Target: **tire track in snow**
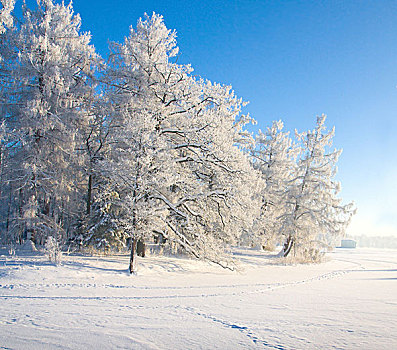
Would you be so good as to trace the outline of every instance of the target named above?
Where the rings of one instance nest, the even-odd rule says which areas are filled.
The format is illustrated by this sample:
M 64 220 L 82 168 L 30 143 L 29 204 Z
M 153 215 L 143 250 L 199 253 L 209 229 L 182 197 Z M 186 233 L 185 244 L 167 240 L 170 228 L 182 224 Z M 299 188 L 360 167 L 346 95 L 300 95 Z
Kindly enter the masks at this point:
M 390 264 L 397 265 L 397 262 L 391 261 L 379 260 L 364 258 L 362 258 L 361 261 L 370 262 L 374 262 L 380 264 Z
M 338 261 L 351 264 L 352 265 L 357 267 L 358 269 L 362 270 L 366 269 L 365 268 L 361 262 L 360 264 L 360 262 L 347 259 L 345 259 L 337 257 L 333 257 L 334 262 L 335 261 Z

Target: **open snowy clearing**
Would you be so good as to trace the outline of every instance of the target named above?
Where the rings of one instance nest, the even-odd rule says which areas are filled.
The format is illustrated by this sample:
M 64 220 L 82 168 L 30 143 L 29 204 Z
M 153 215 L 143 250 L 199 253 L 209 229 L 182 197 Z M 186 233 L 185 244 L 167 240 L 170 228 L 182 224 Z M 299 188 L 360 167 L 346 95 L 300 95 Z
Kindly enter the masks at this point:
M 234 253 L 240 258 L 243 272 L 232 272 L 198 261 L 168 257 L 139 258 L 137 275 L 128 276 L 128 256 L 95 257 L 65 256 L 62 266 L 56 267 L 47 262 L 45 257 L 38 254 L 19 254 L 12 258 L 4 251 L 0 258 L 0 349 L 242 349 L 246 348 L 289 349 L 397 349 L 397 251 L 364 249 L 347 250 L 338 249 L 328 255 L 330 261 L 316 265 L 282 266 L 265 253 L 253 250 L 238 250 Z

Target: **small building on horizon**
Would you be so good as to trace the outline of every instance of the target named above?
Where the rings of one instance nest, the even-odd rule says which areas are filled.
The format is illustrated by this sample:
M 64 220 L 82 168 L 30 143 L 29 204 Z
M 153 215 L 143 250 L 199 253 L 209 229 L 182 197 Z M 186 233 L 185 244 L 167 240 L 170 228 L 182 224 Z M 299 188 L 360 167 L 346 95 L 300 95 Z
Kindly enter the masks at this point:
M 355 240 L 351 239 L 342 239 L 341 242 L 341 246 L 339 247 L 344 248 L 356 248 L 357 244 L 357 242 Z

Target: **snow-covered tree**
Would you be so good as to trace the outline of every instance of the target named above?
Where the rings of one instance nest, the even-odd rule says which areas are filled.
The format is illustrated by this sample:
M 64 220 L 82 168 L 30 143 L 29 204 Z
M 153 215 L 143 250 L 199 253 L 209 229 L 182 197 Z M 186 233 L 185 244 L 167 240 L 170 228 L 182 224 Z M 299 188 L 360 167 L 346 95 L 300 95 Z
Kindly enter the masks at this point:
M 260 171 L 263 182 L 258 192 L 261 202 L 261 208 L 260 217 L 255 221 L 254 238 L 255 243 L 260 245 L 264 248 L 273 249 L 278 242 L 282 240 L 282 231 L 280 218 L 288 207 L 284 203 L 284 193 L 294 176 L 296 163 L 297 150 L 288 132 L 282 132 L 283 126 L 282 121 L 274 121 L 271 127 L 267 128 L 264 134 L 260 129 L 256 137 L 255 147 L 251 151 L 251 155 L 254 168 Z
M 65 232 L 78 211 L 81 204 L 80 184 L 82 175 L 78 170 L 82 166 L 77 150 L 82 142 L 82 132 L 88 125 L 91 117 L 90 106 L 95 92 L 92 78 L 98 57 L 90 43 L 90 35 L 80 32 L 80 17 L 74 13 L 71 5 L 56 4 L 51 0 L 38 0 L 36 10 L 30 10 L 24 4 L 22 18 L 15 36 L 14 44 L 18 54 L 16 58 L 5 62 L 11 75 L 8 79 L 13 83 L 5 88 L 7 133 L 13 135 L 17 145 L 18 165 L 15 169 L 15 180 L 21 190 L 22 201 L 26 203 L 35 203 L 36 210 L 29 220 L 25 220 L 22 211 L 19 220 L 24 227 L 34 231 L 37 239 L 44 241 L 46 236 Z
M 236 97 L 231 87 L 213 83 L 193 75 L 191 65 L 178 64 L 178 50 L 175 31 L 168 30 L 161 16 L 154 14 L 141 19 L 122 44 L 112 43 L 108 63 L 104 64 L 90 43 L 90 34 L 80 32 L 81 18 L 73 12 L 72 5 L 57 4 L 52 0 L 37 0 L 37 6 L 33 11 L 23 4 L 21 19 L 12 16 L 15 0 L 3 0 L 0 15 L 0 199 L 1 231 L 9 242 L 32 234 L 39 243 L 44 243 L 47 237 L 66 238 L 72 236 L 81 243 L 105 250 L 124 247 L 131 237 L 130 271 L 134 271 L 134 256 L 137 243 L 151 240 L 156 234 L 165 237 L 169 245 L 183 252 L 231 268 L 230 256 L 225 252 L 228 245 L 249 237 L 263 246 L 285 239 L 284 256 L 291 251 L 311 257 L 316 253 L 320 237 L 341 235 L 353 212 L 352 205 L 342 205 L 337 197 L 339 186 L 334 177 L 339 151 L 327 152 L 334 132 L 324 133 L 324 116 L 320 117 L 315 130 L 297 135 L 301 147 L 297 148 L 279 121 L 256 136 L 256 145 L 244 126 L 252 120 L 240 112 L 245 103 Z
M 317 117 L 317 124 L 314 130 L 295 134 L 301 145 L 301 150 L 294 179 L 286 189 L 285 199 L 288 210 L 281 218 L 283 233 L 286 239 L 283 249 L 283 255 L 287 256 L 294 247 L 294 253 L 306 260 L 317 260 L 320 250 L 326 243 L 320 238 L 326 236 L 335 237 L 343 235 L 346 227 L 354 213 L 353 203 L 343 205 L 341 199 L 337 196 L 340 190 L 340 183 L 334 179 L 337 170 L 336 164 L 342 150 L 330 150 L 335 129 L 326 132 L 325 122 L 326 116 Z
M 13 140 L 6 127 L 6 121 L 7 117 L 5 92 L 12 82 L 10 75 L 12 67 L 7 64 L 8 61 L 16 57 L 16 53 L 14 43 L 15 33 L 14 20 L 12 12 L 15 4 L 15 0 L 1 0 L 2 7 L 0 11 L 0 209 L 0 224 L 2 236 L 4 242 L 9 242 L 11 238 L 9 232 L 11 217 L 13 213 L 15 199 L 12 192 L 10 182 L 13 176 L 12 171 L 12 160 L 11 156 L 15 147 L 15 140 Z
M 14 19 L 12 13 L 14 9 L 15 4 L 15 0 L 1 0 L 2 7 L 0 11 L 0 62 L 4 60 L 4 59 L 8 59 L 10 55 L 13 51 L 12 40 L 11 41 L 10 31 L 13 32 L 14 26 Z M 1 70 L 0 73 L 1 74 L 0 79 L 5 77 L 3 70 Z
M 160 232 L 187 252 L 197 257 L 222 263 L 221 251 L 224 243 L 232 241 L 241 229 L 241 224 L 251 216 L 243 213 L 241 209 L 247 202 L 245 196 L 238 197 L 237 193 L 248 186 L 242 182 L 243 174 L 248 174 L 249 162 L 235 143 L 244 136 L 243 121 L 237 121 L 242 102 L 236 98 L 230 88 L 195 78 L 191 75 L 192 67 L 175 63 L 178 51 L 175 32 L 167 29 L 161 16 L 154 14 L 139 20 L 136 29 L 132 29 L 124 44 L 113 44 L 112 65 L 108 68 L 105 80 L 110 88 L 109 95 L 114 104 L 113 123 L 122 127 L 123 133 L 114 136 L 112 156 L 108 168 L 129 189 L 124 198 L 126 206 L 131 212 L 130 228 L 133 242 L 151 237 L 154 232 Z
M 4 33 L 8 28 L 12 27 L 13 23 L 12 11 L 13 11 L 15 4 L 15 0 L 1 0 L 1 3 L 2 7 L 0 11 L 0 35 Z

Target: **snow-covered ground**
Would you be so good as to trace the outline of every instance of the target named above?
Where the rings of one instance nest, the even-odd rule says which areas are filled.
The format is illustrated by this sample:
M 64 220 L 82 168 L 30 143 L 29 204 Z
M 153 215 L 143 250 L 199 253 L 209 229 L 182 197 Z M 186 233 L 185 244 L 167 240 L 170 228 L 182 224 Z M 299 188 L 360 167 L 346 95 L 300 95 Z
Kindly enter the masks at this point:
M 65 256 L 62 266 L 55 267 L 46 261 L 45 257 L 34 253 L 9 256 L 4 250 L 0 260 L 0 349 L 250 349 L 254 348 L 277 349 L 397 349 L 397 250 L 338 249 L 328 254 L 329 262 L 315 265 L 284 266 L 264 253 L 253 250 L 237 250 L 236 254 L 241 261 L 242 272 L 230 272 L 203 262 L 171 257 L 148 257 L 139 259 L 137 275 L 129 276 L 127 272 L 128 256 L 95 257 Z

